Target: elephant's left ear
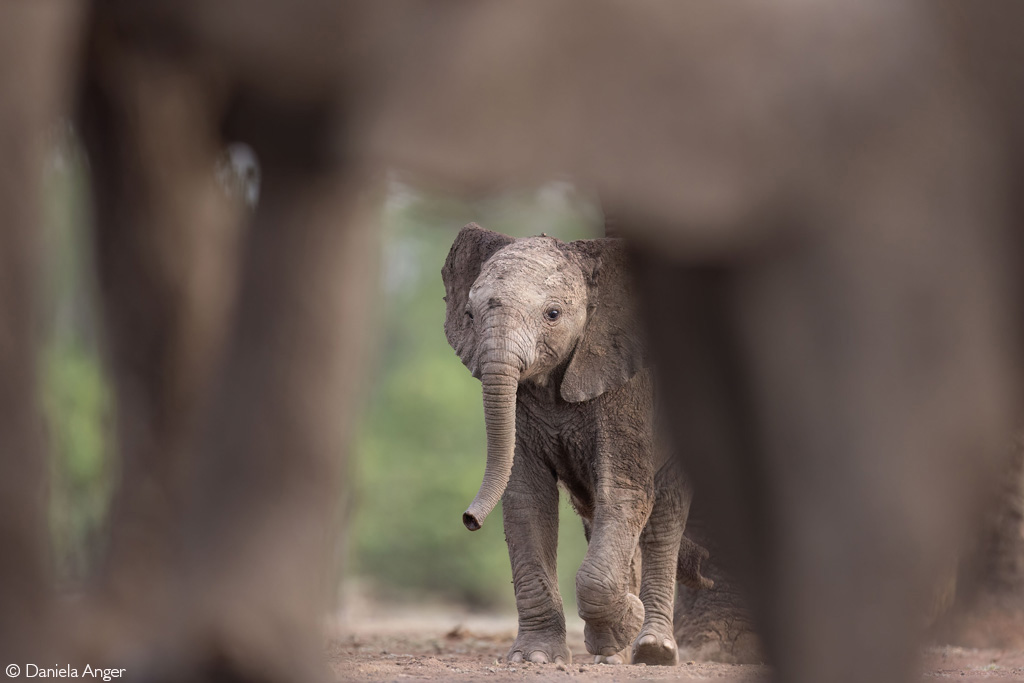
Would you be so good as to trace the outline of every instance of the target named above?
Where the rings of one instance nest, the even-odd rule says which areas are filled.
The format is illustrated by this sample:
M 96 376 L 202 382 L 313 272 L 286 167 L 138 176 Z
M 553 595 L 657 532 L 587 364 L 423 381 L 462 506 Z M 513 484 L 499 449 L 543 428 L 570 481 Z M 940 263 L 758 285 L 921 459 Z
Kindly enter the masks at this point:
M 588 321 L 567 368 L 560 389 L 561 397 L 568 402 L 579 402 L 589 400 L 625 384 L 645 366 L 645 351 L 639 324 L 633 284 L 626 251 L 622 240 L 607 238 L 574 242 L 569 245 L 588 281 Z

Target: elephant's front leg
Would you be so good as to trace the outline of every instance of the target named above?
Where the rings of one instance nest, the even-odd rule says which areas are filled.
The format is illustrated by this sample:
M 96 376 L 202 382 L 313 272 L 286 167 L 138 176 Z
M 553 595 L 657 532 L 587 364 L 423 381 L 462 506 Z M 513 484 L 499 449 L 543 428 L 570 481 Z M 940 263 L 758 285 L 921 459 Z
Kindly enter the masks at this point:
M 656 476 L 656 497 L 653 510 L 640 538 L 642 557 L 642 578 L 640 597 L 645 611 L 643 627 L 639 636 L 633 644 L 632 657 L 633 664 L 664 665 L 678 664 L 678 652 L 674 637 L 673 614 L 678 555 L 689 509 L 689 493 L 671 464 L 662 467 Z
M 502 498 L 504 525 L 511 563 L 518 615 L 518 636 L 508 655 L 509 661 L 556 662 L 571 663 L 571 653 L 567 647 L 565 622 L 556 571 L 556 557 L 558 530 L 558 495 L 557 482 L 553 472 L 539 461 L 520 451 L 516 455 L 510 481 Z
M 594 655 L 597 662 L 608 661 L 632 642 L 640 632 L 644 617 L 644 608 L 638 596 L 631 592 L 632 565 L 641 530 L 646 522 L 651 510 L 653 496 L 650 491 L 629 487 L 604 486 L 595 510 L 588 550 L 576 578 L 577 598 L 579 615 L 585 622 L 585 641 L 588 652 Z

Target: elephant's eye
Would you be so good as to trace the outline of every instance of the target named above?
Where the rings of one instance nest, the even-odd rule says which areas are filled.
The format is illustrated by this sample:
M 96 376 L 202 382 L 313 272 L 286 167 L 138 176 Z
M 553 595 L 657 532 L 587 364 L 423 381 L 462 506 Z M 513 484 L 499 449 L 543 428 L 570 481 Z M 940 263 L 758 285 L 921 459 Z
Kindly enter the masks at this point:
M 465 314 L 471 322 L 474 318 L 473 314 L 468 308 L 465 310 Z
M 557 308 L 550 308 L 545 312 L 545 316 L 547 320 L 552 321 L 556 321 L 560 317 L 561 311 Z

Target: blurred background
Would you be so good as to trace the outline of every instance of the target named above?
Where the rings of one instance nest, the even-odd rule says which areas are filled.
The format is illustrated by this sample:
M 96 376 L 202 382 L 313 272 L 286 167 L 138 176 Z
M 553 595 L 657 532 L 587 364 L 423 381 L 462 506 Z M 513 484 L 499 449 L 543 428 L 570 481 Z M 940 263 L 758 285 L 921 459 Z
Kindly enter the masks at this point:
M 471 377 L 448 345 L 443 332 L 444 308 L 440 269 L 459 228 L 471 221 L 515 237 L 545 233 L 567 241 L 602 236 L 604 222 L 595 198 L 567 183 L 557 182 L 471 204 L 425 195 L 391 178 L 380 215 L 383 234 L 378 335 L 369 396 L 352 454 L 348 538 L 340 539 L 346 584 L 339 587 L 344 600 L 379 604 L 445 603 L 471 610 L 515 612 L 511 576 L 500 515 L 474 534 L 465 530 L 460 515 L 476 493 L 484 467 L 485 441 L 479 382 Z M 45 353 L 41 356 L 43 391 L 51 450 L 52 484 L 50 512 L 53 547 L 61 581 L 71 590 L 87 576 L 104 550 L 104 522 L 116 477 L 111 396 L 104 370 L 93 289 L 86 164 L 70 130 L 60 130 L 47 173 L 45 286 L 41 305 Z M 567 614 L 574 614 L 574 577 L 586 548 L 580 521 L 563 497 L 559 552 L 559 577 Z M 259 173 L 246 149 L 235 149 L 222 168 L 224 184 L 255 202 Z

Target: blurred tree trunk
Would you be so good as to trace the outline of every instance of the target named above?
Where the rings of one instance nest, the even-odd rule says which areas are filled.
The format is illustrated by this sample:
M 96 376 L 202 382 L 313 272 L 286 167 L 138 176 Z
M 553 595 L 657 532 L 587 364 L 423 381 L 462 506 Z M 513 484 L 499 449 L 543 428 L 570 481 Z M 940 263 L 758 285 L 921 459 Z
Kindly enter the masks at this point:
M 961 561 L 956 584 L 957 593 L 952 607 L 936 626 L 935 639 L 942 643 L 981 648 L 1024 649 L 1024 441 L 1018 441 L 1002 484 L 998 502 L 989 518 L 975 550 Z

